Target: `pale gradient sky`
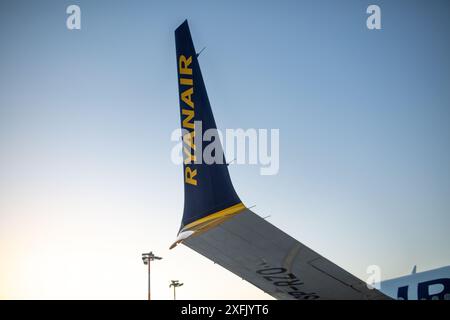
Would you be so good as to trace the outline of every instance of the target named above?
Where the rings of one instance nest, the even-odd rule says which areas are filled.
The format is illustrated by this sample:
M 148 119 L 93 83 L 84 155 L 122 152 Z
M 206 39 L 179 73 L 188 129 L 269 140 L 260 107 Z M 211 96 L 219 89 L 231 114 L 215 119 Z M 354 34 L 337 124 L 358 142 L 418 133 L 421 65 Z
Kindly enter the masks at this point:
M 165 258 L 153 265 L 153 298 L 170 300 L 169 280 L 178 279 L 186 284 L 176 292 L 179 298 L 268 298 L 263 292 L 183 246 L 168 250 L 179 228 L 183 206 L 182 169 L 170 162 L 170 134 L 179 124 L 174 29 L 188 17 L 196 48 L 208 47 L 199 58 L 218 128 L 280 128 L 280 174 L 261 177 L 257 166 L 229 166 L 237 193 L 247 205 L 256 205 L 255 211 L 300 241 L 364 280 L 367 265 L 379 264 L 385 278 L 405 275 L 417 263 L 419 271 L 450 264 L 450 48 L 449 44 L 450 14 L 448 1 L 250 1 L 8 1 L 0 1 L 0 298 L 103 298 L 146 299 L 146 269 L 139 256 L 150 249 Z M 65 8 L 72 3 L 82 6 L 82 31 L 67 31 Z M 369 31 L 365 26 L 367 5 L 381 5 L 383 31 Z

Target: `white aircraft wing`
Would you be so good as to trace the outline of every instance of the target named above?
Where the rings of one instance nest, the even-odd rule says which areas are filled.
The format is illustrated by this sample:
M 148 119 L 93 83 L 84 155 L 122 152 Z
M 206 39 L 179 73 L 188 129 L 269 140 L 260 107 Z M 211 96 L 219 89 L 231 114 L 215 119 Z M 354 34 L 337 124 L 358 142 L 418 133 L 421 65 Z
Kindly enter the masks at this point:
M 254 285 L 275 298 L 283 299 L 390 299 L 378 290 L 368 289 L 366 283 L 341 268 L 282 231 L 247 208 L 204 232 L 189 237 L 182 243 Z

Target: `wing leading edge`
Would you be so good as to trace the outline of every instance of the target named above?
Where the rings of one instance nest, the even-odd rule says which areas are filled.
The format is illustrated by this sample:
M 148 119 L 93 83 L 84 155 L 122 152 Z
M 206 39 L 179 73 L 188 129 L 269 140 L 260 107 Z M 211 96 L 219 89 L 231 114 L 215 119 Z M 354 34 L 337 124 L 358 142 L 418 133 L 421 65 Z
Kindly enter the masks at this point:
M 198 134 L 196 123 L 202 122 L 200 135 L 209 129 L 216 129 L 216 125 L 204 84 L 187 21 L 185 21 L 175 30 L 181 125 L 184 130 L 183 137 L 184 162 L 183 167 L 185 202 L 183 217 L 177 239 L 171 248 L 175 247 L 178 243 L 182 243 L 256 286 L 277 299 L 389 299 L 385 295 L 374 289 L 368 289 L 365 283 L 310 249 L 254 213 L 243 204 L 236 193 L 231 181 L 225 159 L 221 164 L 209 164 L 196 162 L 195 139 Z

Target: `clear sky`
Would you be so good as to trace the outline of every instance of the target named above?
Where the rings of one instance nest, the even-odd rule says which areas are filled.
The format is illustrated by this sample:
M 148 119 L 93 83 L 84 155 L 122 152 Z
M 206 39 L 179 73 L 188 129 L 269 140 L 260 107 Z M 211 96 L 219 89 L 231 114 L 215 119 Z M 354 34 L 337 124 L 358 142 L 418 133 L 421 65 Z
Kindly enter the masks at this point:
M 5 0 L 0 5 L 0 298 L 103 298 L 146 299 L 146 269 L 139 256 L 150 249 L 165 258 L 153 265 L 153 298 L 170 300 L 169 280 L 178 279 L 186 284 L 176 292 L 179 298 L 268 298 L 266 294 L 184 246 L 168 251 L 180 225 L 183 206 L 182 168 L 171 163 L 171 132 L 180 125 L 174 37 L 174 29 L 187 17 L 197 50 L 208 47 L 199 58 L 218 128 L 280 128 L 280 174 L 262 177 L 256 165 L 229 166 L 235 188 L 246 205 L 256 205 L 255 211 L 305 244 L 364 280 L 367 265 L 378 264 L 384 279 L 408 274 L 415 263 L 420 271 L 450 264 L 450 47 L 449 43 L 450 13 L 448 1 L 164 1 L 29 1 Z M 370 3 L 382 7 L 382 30 L 371 31 L 366 28 L 366 9 Z M 66 27 L 66 7 L 78 3 L 82 13 L 82 30 L 69 31 Z

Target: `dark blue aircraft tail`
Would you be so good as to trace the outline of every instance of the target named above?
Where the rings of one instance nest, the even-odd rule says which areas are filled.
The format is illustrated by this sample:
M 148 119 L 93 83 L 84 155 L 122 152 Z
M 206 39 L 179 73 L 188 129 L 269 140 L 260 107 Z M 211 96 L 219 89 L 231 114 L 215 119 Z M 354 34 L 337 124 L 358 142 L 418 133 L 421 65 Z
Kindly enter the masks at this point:
M 200 148 L 201 143 L 203 151 L 213 141 L 200 143 L 205 131 L 210 129 L 217 130 L 198 61 L 197 56 L 192 40 L 187 20 L 175 30 L 176 50 L 181 126 L 183 133 L 183 167 L 185 202 L 183 216 L 178 238 L 172 247 L 194 233 L 205 230 L 240 212 L 245 208 L 235 191 L 230 178 L 224 155 L 221 160 L 211 164 L 205 163 Z M 220 141 L 215 141 L 215 153 L 223 155 L 223 149 Z

